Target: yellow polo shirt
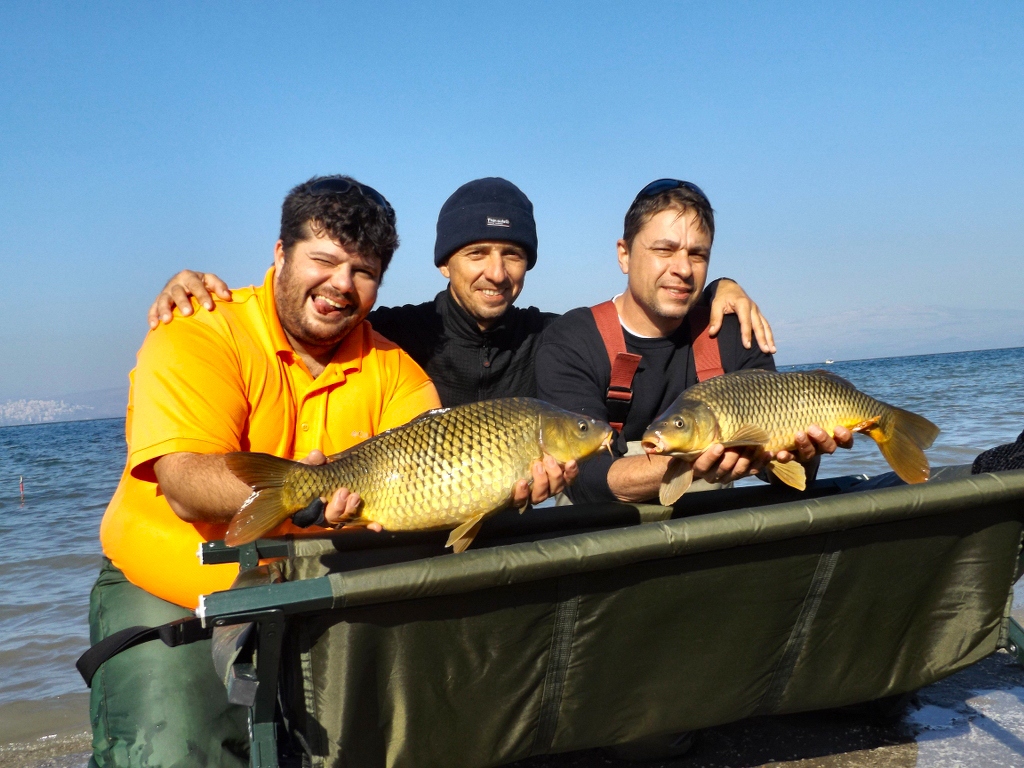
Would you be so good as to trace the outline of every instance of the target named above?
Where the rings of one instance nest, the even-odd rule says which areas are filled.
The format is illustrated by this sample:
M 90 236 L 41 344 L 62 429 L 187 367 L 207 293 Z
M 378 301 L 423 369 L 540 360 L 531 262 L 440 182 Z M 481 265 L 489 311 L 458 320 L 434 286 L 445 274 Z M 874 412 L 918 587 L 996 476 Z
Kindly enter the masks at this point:
M 238 565 L 199 565 L 196 553 L 201 542 L 223 538 L 226 525 L 184 522 L 171 510 L 156 481 L 152 466 L 157 457 L 176 452 L 211 454 L 243 450 L 261 452 L 298 460 L 316 448 L 332 455 L 440 405 L 434 386 L 421 368 L 401 349 L 372 330 L 368 322 L 361 323 L 343 341 L 325 370 L 315 379 L 287 341 L 275 310 L 272 267 L 261 286 L 236 290 L 233 302 L 219 302 L 213 312 L 198 308 L 193 317 L 162 325 L 149 333 L 137 355 L 137 366 L 131 373 L 126 425 L 128 463 L 101 523 L 100 535 L 104 553 L 134 584 L 164 599 L 190 609 L 197 605 L 199 595 L 228 588 L 237 574 Z M 276 533 L 298 530 L 286 522 Z

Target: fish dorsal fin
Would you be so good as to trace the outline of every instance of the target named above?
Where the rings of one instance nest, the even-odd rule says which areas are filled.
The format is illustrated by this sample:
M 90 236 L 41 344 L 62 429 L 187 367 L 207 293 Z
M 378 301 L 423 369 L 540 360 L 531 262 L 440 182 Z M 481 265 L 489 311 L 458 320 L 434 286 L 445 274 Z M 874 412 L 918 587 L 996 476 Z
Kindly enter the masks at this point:
M 769 464 L 769 470 L 782 482 L 798 490 L 802 491 L 806 490 L 806 473 L 804 467 L 796 461 L 785 462 L 785 463 L 773 460 Z
M 852 388 L 856 388 L 850 381 L 834 373 L 834 372 L 822 369 L 814 369 L 816 370 L 808 371 L 807 373 L 829 378 L 846 387 Z
M 663 477 L 659 493 L 659 502 L 665 506 L 671 506 L 686 492 L 692 483 L 692 464 L 678 458 L 673 458 L 670 462 Z
M 409 423 L 413 423 L 428 418 L 434 417 L 452 410 L 449 406 L 448 408 L 439 408 L 426 411 L 408 422 Z
M 770 437 L 767 431 L 759 426 L 751 424 L 743 424 L 731 435 L 728 441 L 722 441 L 722 445 L 726 447 L 745 446 L 751 445 L 756 446 L 765 446 L 769 441 Z
M 447 541 L 446 546 L 451 546 L 456 553 L 460 553 L 470 546 L 470 545 L 479 531 L 484 515 L 480 514 L 465 522 L 452 531 Z

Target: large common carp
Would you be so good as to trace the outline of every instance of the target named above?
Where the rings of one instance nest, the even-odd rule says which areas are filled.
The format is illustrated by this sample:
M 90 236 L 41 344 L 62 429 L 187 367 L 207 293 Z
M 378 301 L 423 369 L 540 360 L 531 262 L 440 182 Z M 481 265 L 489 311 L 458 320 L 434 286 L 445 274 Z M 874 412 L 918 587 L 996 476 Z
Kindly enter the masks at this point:
M 510 505 L 515 482 L 531 478 L 531 464 L 547 452 L 560 462 L 582 459 L 609 445 L 613 434 L 609 425 L 529 398 L 506 398 L 428 412 L 406 425 L 387 431 L 329 459 L 327 464 L 312 466 L 260 453 L 233 453 L 226 455 L 228 469 L 255 490 L 232 520 L 224 540 L 231 546 L 255 540 L 318 498 L 329 497 L 341 486 L 359 494 L 363 502 L 358 516 L 347 524 L 377 523 L 389 531 L 455 528 L 446 544 L 461 553 L 472 542 L 484 517 Z
M 756 446 L 770 452 L 795 450 L 795 434 L 816 424 L 831 436 L 838 425 L 873 437 L 889 465 L 907 484 L 927 481 L 931 468 L 922 450 L 929 448 L 940 431 L 933 423 L 917 414 L 888 405 L 857 390 L 849 381 L 826 371 L 780 373 L 755 369 L 720 375 L 685 390 L 662 415 L 648 427 L 641 442 L 647 453 L 671 455 L 680 460 L 671 462 L 659 495 L 662 504 L 670 505 L 686 492 L 692 480 L 692 462 L 706 449 L 716 443 L 730 446 Z M 795 461 L 784 463 L 772 461 L 767 468 L 782 481 L 802 491 L 807 484 L 803 467 Z

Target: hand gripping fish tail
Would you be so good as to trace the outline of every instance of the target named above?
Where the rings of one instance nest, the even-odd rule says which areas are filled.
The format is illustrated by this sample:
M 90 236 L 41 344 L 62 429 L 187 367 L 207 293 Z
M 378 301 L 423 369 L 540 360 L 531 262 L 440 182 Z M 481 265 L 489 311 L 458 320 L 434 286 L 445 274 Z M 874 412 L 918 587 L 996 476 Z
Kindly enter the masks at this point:
M 549 454 L 562 465 L 571 460 L 582 460 L 608 446 L 613 433 L 609 425 L 529 398 L 506 398 L 428 412 L 407 424 L 376 436 L 316 466 L 255 453 L 233 453 L 226 456 L 227 467 L 253 489 L 253 493 L 231 521 L 224 541 L 231 546 L 247 543 L 267 534 L 319 498 L 329 499 L 340 487 L 359 494 L 361 505 L 357 517 L 343 521 L 349 526 L 375 523 L 390 531 L 455 529 L 447 544 L 459 553 L 470 545 L 485 517 L 510 505 L 517 481 L 531 479 L 531 464 Z

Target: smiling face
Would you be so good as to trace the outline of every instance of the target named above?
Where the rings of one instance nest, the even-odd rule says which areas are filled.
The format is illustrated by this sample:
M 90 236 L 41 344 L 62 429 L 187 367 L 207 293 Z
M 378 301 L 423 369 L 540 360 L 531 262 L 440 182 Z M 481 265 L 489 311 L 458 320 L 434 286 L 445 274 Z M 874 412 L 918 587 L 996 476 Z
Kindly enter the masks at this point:
M 475 319 L 481 331 L 489 329 L 513 304 L 523 288 L 528 262 L 526 251 L 520 246 L 511 243 L 486 241 L 473 243 L 458 250 L 439 268 L 443 276 L 450 280 L 449 289 L 456 302 Z
M 309 238 L 297 241 L 287 254 L 280 240 L 275 247 L 275 270 L 274 285 L 276 309 L 285 334 L 296 351 L 322 361 L 330 358 L 337 345 L 370 313 L 377 296 L 381 270 L 380 260 L 375 257 L 367 257 L 348 249 L 327 236 L 310 234 Z
M 620 313 L 629 328 L 643 335 L 666 336 L 678 328 L 687 313 L 699 299 L 706 280 L 711 248 L 711 236 L 701 226 L 694 211 L 669 208 L 656 213 L 643 225 L 629 247 L 624 239 L 617 242 L 620 269 L 628 276 L 628 288 L 621 298 Z

